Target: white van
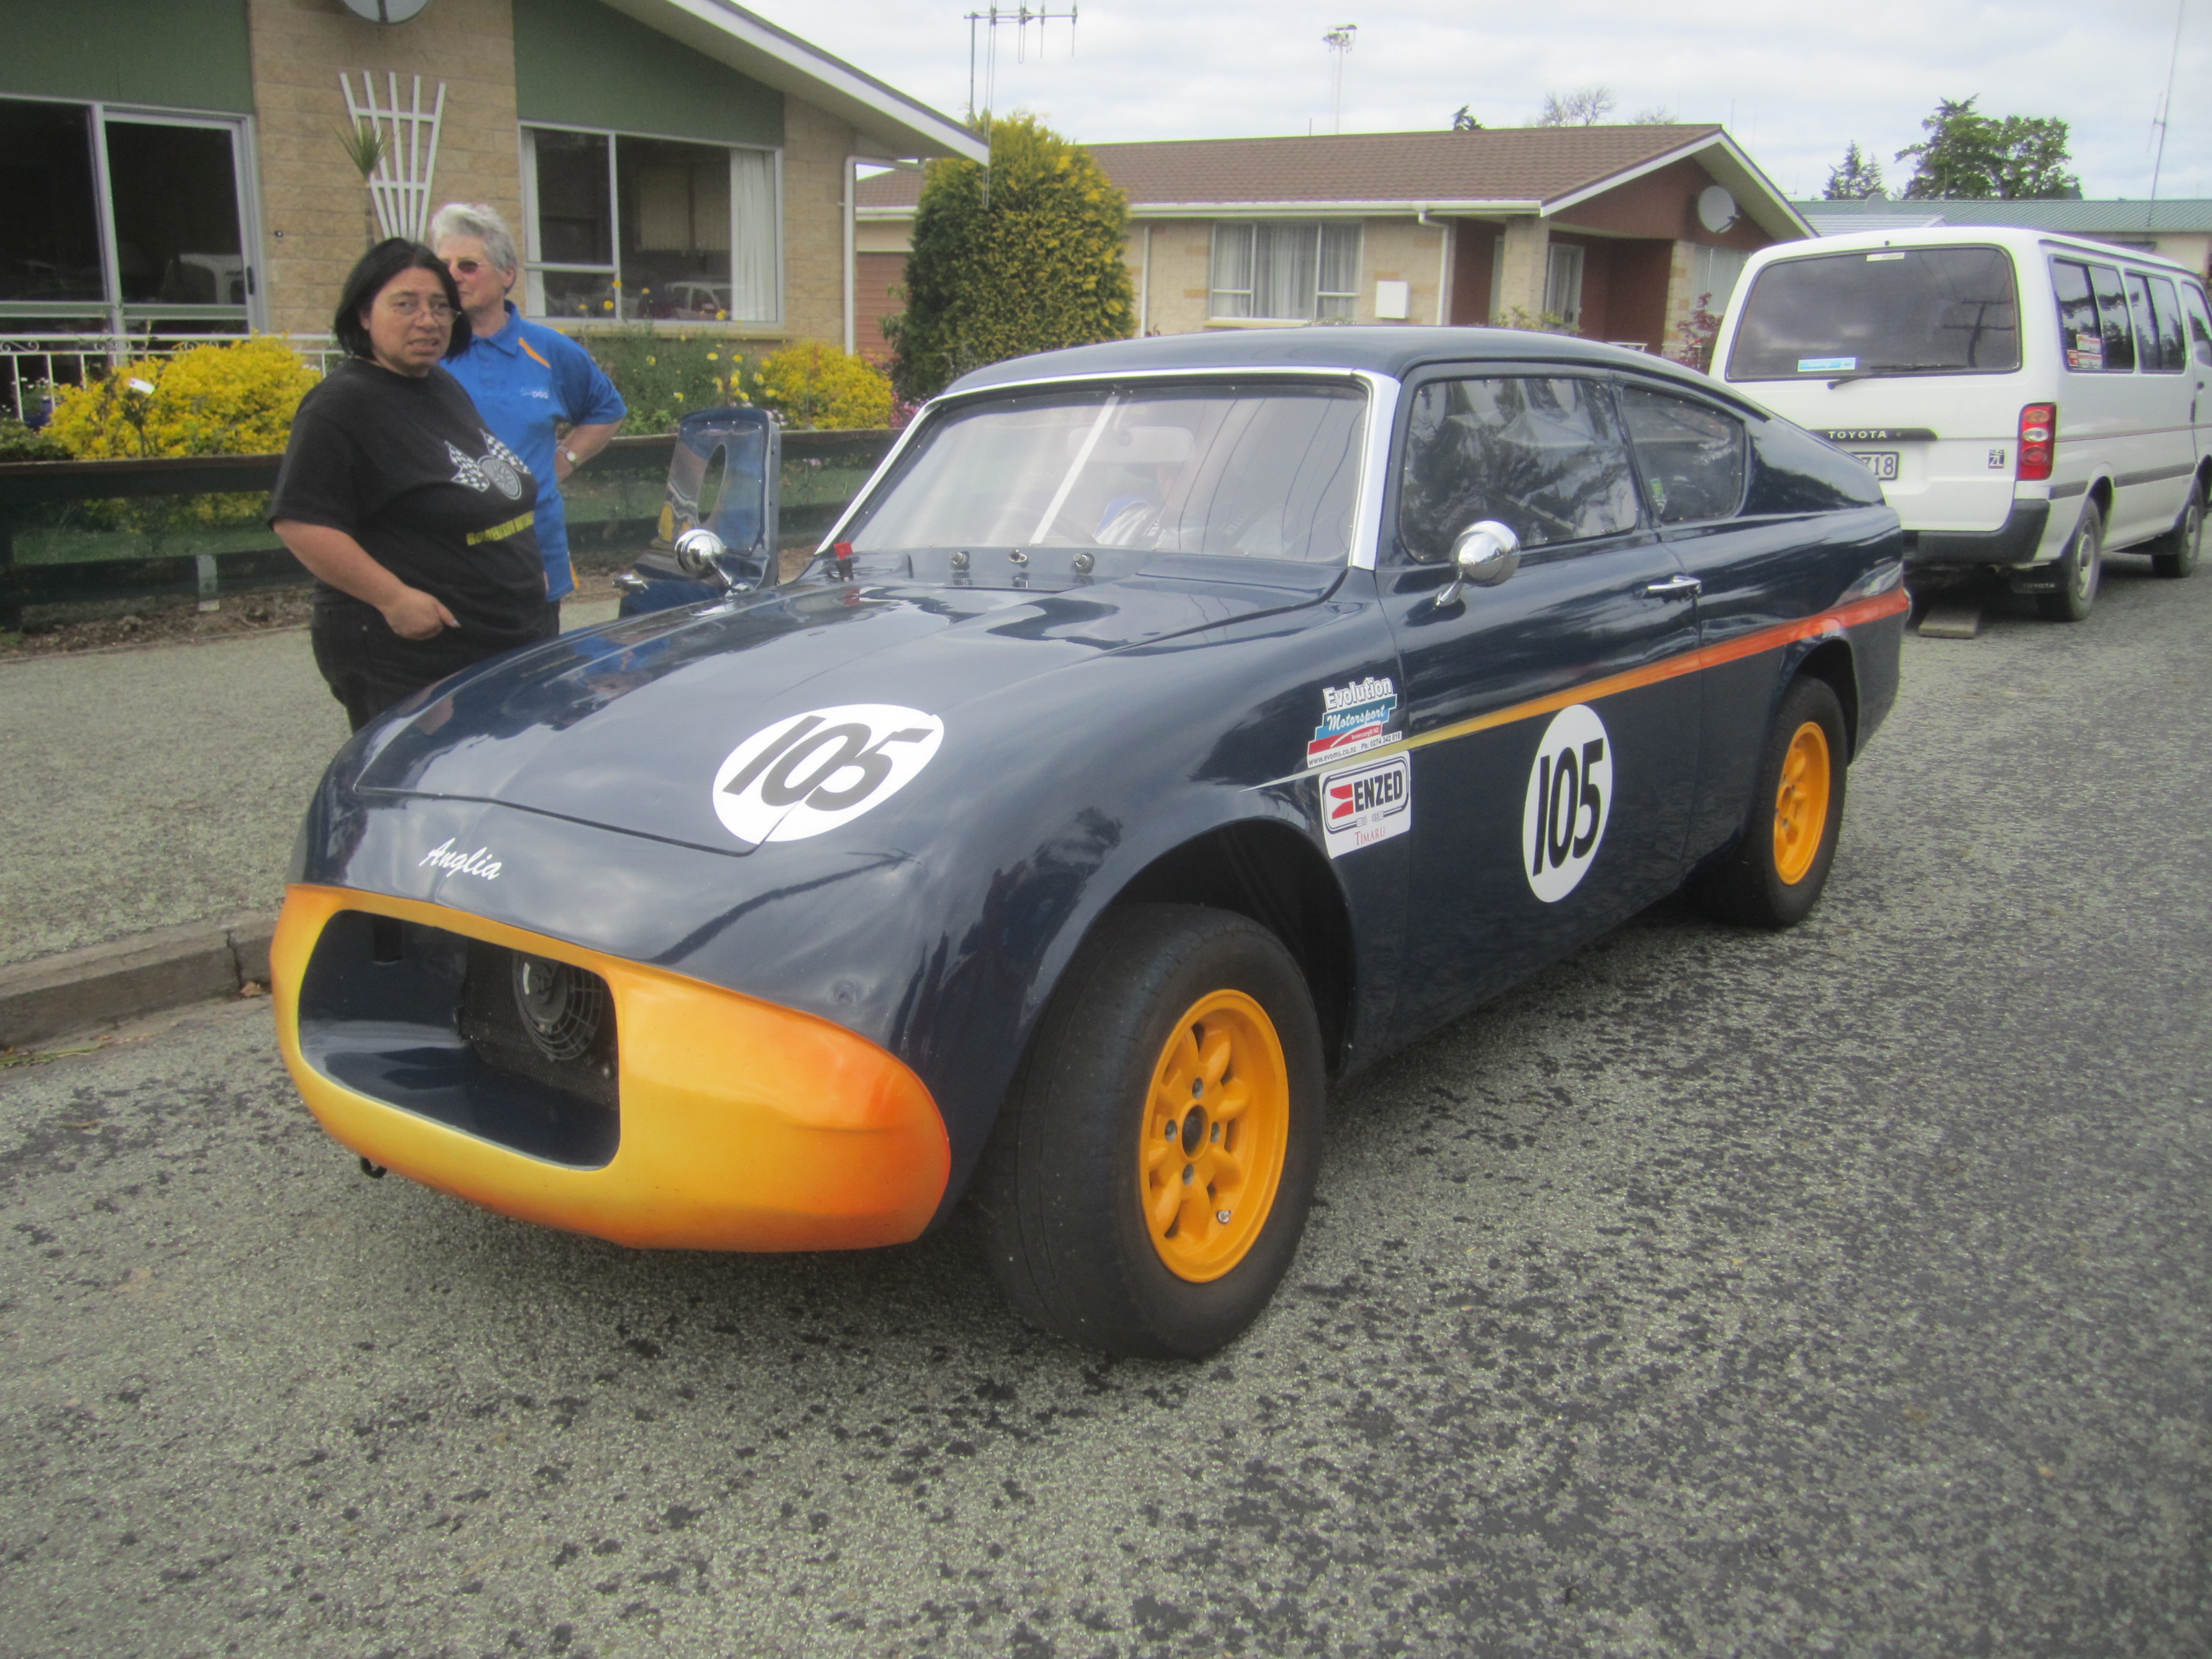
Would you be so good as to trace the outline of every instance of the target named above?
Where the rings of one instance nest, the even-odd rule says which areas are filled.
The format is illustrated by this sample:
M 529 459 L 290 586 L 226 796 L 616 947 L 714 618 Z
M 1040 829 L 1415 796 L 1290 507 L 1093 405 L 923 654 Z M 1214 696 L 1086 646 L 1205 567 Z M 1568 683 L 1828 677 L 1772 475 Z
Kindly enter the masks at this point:
M 2103 244 L 2027 230 L 1956 227 L 1856 233 L 1768 246 L 1748 261 L 1716 339 L 1712 373 L 1780 414 L 1846 448 L 1873 471 L 1904 521 L 1907 561 L 1924 576 L 1942 567 L 1996 568 L 2055 619 L 2076 620 L 2088 614 L 2107 547 L 2149 551 L 2161 575 L 2187 575 L 2198 556 L 2212 476 L 2212 317 L 2202 278 L 2179 264 Z

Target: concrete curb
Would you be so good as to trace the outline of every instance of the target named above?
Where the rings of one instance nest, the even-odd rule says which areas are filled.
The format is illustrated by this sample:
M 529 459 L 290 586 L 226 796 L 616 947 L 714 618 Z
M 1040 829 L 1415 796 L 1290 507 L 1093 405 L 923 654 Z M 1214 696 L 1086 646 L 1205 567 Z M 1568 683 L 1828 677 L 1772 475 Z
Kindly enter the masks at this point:
M 268 983 L 275 917 L 254 917 L 167 928 L 0 969 L 0 1047 L 25 1048 L 60 1036 L 210 999 L 234 995 L 248 982 Z

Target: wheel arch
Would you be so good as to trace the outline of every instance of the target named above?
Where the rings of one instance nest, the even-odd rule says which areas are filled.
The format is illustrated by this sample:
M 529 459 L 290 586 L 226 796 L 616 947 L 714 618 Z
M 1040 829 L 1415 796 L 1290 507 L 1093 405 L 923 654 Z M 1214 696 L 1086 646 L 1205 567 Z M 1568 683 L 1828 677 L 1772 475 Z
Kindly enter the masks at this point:
M 1842 707 L 1850 758 L 1858 753 L 1860 732 L 1860 700 L 1856 664 L 1851 649 L 1845 639 L 1832 636 L 1816 643 L 1783 679 L 1775 696 L 1778 709 L 1792 681 L 1800 676 L 1810 676 L 1826 683 Z
M 1330 1073 L 1339 1071 L 1350 1033 L 1354 983 L 1352 928 L 1348 904 L 1323 853 L 1285 823 L 1250 818 L 1213 827 L 1159 854 L 1127 880 L 1091 926 L 1115 907 L 1149 902 L 1202 904 L 1243 915 L 1279 937 L 1304 975 L 1313 999 Z

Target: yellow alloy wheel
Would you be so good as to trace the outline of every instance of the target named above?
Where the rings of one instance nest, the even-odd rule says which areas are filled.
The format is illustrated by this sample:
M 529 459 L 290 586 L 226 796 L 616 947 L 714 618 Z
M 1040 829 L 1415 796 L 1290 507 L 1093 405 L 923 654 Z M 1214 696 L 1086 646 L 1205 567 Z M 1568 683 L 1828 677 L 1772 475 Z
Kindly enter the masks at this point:
M 1182 1280 L 1205 1284 L 1226 1275 L 1245 1258 L 1265 1228 L 1285 1164 L 1291 1118 L 1290 1076 L 1276 1029 L 1260 1003 L 1243 992 L 1224 989 L 1200 997 L 1179 1019 L 1153 1070 L 1139 1149 L 1140 1195 L 1147 1232 L 1164 1265 Z
M 1826 732 L 1818 720 L 1806 720 L 1795 732 L 1784 761 L 1775 805 L 1773 859 L 1777 875 L 1785 885 L 1795 885 L 1810 871 L 1820 851 L 1828 821 L 1832 783 L 1831 755 Z

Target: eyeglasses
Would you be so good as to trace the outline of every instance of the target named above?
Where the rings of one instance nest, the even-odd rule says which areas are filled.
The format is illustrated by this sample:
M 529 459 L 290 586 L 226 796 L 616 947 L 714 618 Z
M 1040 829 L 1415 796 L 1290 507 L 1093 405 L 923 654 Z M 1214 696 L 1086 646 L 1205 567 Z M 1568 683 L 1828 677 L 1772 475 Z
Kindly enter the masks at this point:
M 471 258 L 450 258 L 445 262 L 451 271 L 459 276 L 473 276 L 484 268 L 484 263 Z
M 433 299 L 425 306 L 412 293 L 392 296 L 381 301 L 387 310 L 398 316 L 410 319 L 424 313 L 439 323 L 450 323 L 456 315 L 455 310 L 442 299 Z

